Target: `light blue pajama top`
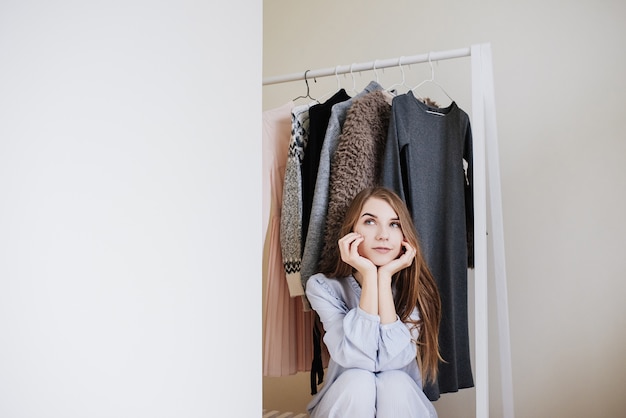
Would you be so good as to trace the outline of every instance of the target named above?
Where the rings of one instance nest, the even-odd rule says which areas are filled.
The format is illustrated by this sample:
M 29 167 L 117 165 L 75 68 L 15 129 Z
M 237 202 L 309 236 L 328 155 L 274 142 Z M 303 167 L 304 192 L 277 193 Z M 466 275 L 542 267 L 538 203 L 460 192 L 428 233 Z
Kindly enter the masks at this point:
M 415 342 L 419 334 L 415 328 L 410 332 L 409 326 L 397 319 L 394 323 L 381 325 L 379 316 L 367 313 L 359 307 L 361 288 L 355 278 L 351 276 L 339 279 L 327 278 L 322 272 L 314 275 L 307 281 L 306 294 L 312 308 L 317 312 L 324 327 L 325 333 L 323 340 L 330 354 L 330 359 L 324 385 L 307 406 L 309 412 L 315 407 L 328 389 L 345 370 L 355 368 L 367 370 L 374 373 L 389 370 L 401 370 L 405 372 L 422 388 L 421 375 L 416 362 L 417 347 Z M 416 307 L 410 317 L 416 320 L 420 317 Z

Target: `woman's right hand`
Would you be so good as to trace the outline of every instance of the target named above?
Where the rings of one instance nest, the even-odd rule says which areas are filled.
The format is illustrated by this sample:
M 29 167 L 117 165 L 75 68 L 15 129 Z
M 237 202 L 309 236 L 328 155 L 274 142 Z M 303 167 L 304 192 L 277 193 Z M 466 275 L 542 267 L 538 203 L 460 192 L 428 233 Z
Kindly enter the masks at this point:
M 355 232 L 350 232 L 340 239 L 339 239 L 338 244 L 342 261 L 343 261 L 351 266 L 363 275 L 365 275 L 369 272 L 376 274 L 377 268 L 370 260 L 360 255 L 358 251 L 358 247 L 365 239 L 359 234 Z

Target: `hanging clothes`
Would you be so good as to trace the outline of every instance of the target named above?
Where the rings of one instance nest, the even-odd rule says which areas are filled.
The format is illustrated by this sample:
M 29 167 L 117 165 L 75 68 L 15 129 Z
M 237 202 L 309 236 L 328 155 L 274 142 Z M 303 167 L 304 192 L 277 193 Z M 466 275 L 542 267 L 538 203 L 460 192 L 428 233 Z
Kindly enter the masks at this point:
M 266 302 L 263 329 L 263 375 L 275 377 L 291 375 L 301 371 L 310 371 L 313 355 L 313 315 L 304 309 L 301 297 L 292 298 L 289 294 L 280 245 L 280 223 L 284 180 L 291 134 L 293 101 L 282 106 L 263 112 L 263 159 L 264 195 L 271 196 L 269 221 L 266 238 L 267 252 Z
M 318 265 L 324 242 L 324 233 L 327 211 L 331 159 L 337 147 L 338 141 L 348 110 L 354 101 L 366 94 L 378 90 L 383 90 L 382 86 L 373 80 L 366 86 L 364 90 L 351 99 L 336 104 L 332 107 L 331 114 L 322 147 L 316 180 L 315 188 L 304 249 L 302 257 L 301 272 L 302 287 L 306 288 L 306 281 L 314 274 L 318 272 Z M 311 308 L 305 298 L 305 309 Z
M 349 204 L 357 193 L 364 188 L 376 185 L 379 181 L 388 128 L 391 105 L 391 95 L 383 90 L 376 90 L 361 96 L 357 96 L 347 111 L 335 151 L 332 156 L 329 180 L 328 207 L 321 258 L 318 263 L 322 271 L 330 271 L 334 269 L 335 256 L 339 251 L 337 244 L 340 227 Z M 314 366 L 321 363 L 321 338 L 314 340 L 314 364 L 312 374 L 321 374 L 321 370 Z M 317 393 L 316 385 L 312 378 L 311 386 L 313 394 Z M 319 334 L 324 335 L 320 325 Z
M 472 137 L 469 116 L 454 103 L 443 109 L 433 107 L 421 102 L 410 92 L 393 98 L 388 140 L 383 163 L 383 185 L 395 191 L 403 198 L 412 214 L 425 258 L 438 285 L 442 304 L 442 317 L 439 336 L 440 349 L 444 362 L 440 364 L 438 383 L 423 388 L 430 400 L 438 400 L 440 393 L 455 392 L 459 389 L 474 387 L 470 361 L 467 298 L 467 268 L 473 266 L 473 240 Z M 466 161 L 467 171 L 463 168 Z
M 329 123 L 332 107 L 336 104 L 350 99 L 350 96 L 346 93 L 345 89 L 341 89 L 323 103 L 314 105 L 309 109 L 309 133 L 301 169 L 302 177 L 302 241 L 301 248 L 304 249 L 313 199 L 321 152 L 327 128 Z
M 294 106 L 294 102 L 290 101 L 277 108 L 265 111 L 262 115 L 262 228 L 262 236 L 264 240 L 269 237 L 268 228 L 270 221 L 270 214 L 272 206 L 282 199 L 282 185 L 284 177 L 285 163 L 287 155 L 287 148 L 290 137 L 291 119 L 291 110 Z M 280 191 L 280 195 L 276 196 L 277 191 Z
M 365 188 L 378 185 L 381 174 L 383 155 L 387 138 L 392 96 L 384 90 L 376 90 L 355 100 L 348 110 L 336 150 L 332 158 L 331 165 L 328 205 L 324 236 L 324 243 L 319 262 L 321 272 L 334 272 L 336 256 L 339 252 L 338 243 L 340 229 L 347 209 L 350 203 L 357 194 Z
M 318 102 L 313 102 L 295 107 L 292 110 L 292 120 L 291 135 L 284 180 L 282 209 L 280 223 L 280 238 L 283 261 L 289 292 L 292 297 L 299 296 L 304 297 L 304 288 L 302 284 L 300 275 L 302 252 L 301 248 L 302 214 L 302 180 L 301 167 L 308 138 L 309 120 L 309 108 Z

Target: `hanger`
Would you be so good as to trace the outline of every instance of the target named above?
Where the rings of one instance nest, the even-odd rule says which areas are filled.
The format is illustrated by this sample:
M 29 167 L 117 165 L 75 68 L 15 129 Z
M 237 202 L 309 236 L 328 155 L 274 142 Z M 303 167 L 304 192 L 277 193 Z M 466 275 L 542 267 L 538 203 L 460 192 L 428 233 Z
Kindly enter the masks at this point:
M 388 91 L 387 90 L 383 90 L 383 95 L 386 101 L 387 101 L 391 106 L 394 95 Z M 377 70 L 377 60 L 375 60 L 373 66 L 373 70 L 375 74 L 376 78 L 376 83 L 379 83 L 379 76 Z M 384 72 L 384 67 L 383 69 L 383 74 Z
M 397 87 L 401 87 L 403 86 L 408 88 L 405 83 L 405 74 L 404 69 L 402 65 L 402 59 L 405 57 L 401 56 L 398 60 L 398 65 L 400 68 L 402 76 L 402 81 L 403 82 L 394 84 L 387 89 L 385 90 L 388 92 L 394 95 L 398 95 L 393 90 Z
M 337 86 L 336 90 L 332 90 L 329 92 L 325 94 L 319 99 L 317 101 L 320 103 L 326 98 L 331 96 L 333 94 L 340 91 L 341 89 L 341 85 L 340 80 L 338 74 L 338 67 L 340 66 L 336 66 L 334 74 L 337 82 Z
M 306 70 L 304 74 L 304 79 L 306 86 L 306 95 L 304 96 L 299 96 L 293 99 L 292 101 L 295 101 L 302 98 L 308 98 L 318 103 L 320 102 L 316 99 L 310 96 L 310 90 L 308 81 L 307 77 L 307 73 L 311 70 Z
M 335 69 L 335 76 L 337 83 L 337 90 L 339 90 L 341 89 L 341 85 L 340 80 L 338 74 L 338 66 L 336 66 Z
M 353 95 L 357 95 L 358 93 L 356 90 L 356 81 L 353 72 L 352 68 L 354 64 L 353 62 L 350 66 L 350 74 L 352 78 L 353 84 L 351 92 Z
M 375 74 L 376 78 L 376 82 L 379 83 L 379 77 L 376 66 L 377 62 L 377 60 L 375 60 L 373 66 L 373 70 Z
M 431 54 L 429 51 L 428 56 L 428 61 L 430 66 L 431 72 L 431 78 L 423 81 L 413 88 L 410 90 L 414 92 L 420 87 L 426 83 L 432 83 L 439 87 L 443 93 L 451 100 L 449 101 L 454 101 L 441 85 L 437 82 L 436 83 L 435 78 L 434 67 L 431 60 Z M 418 96 L 423 102 L 424 100 L 425 99 L 418 95 Z

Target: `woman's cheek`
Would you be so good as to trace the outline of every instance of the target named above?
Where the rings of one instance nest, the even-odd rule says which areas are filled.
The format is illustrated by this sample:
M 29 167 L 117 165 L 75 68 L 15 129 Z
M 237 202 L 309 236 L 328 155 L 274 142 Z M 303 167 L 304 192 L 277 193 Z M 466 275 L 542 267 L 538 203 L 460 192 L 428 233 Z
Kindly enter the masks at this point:
M 358 245 L 357 250 L 358 254 L 363 257 L 364 255 L 363 250 L 362 246 L 363 248 L 363 242 L 362 242 Z

